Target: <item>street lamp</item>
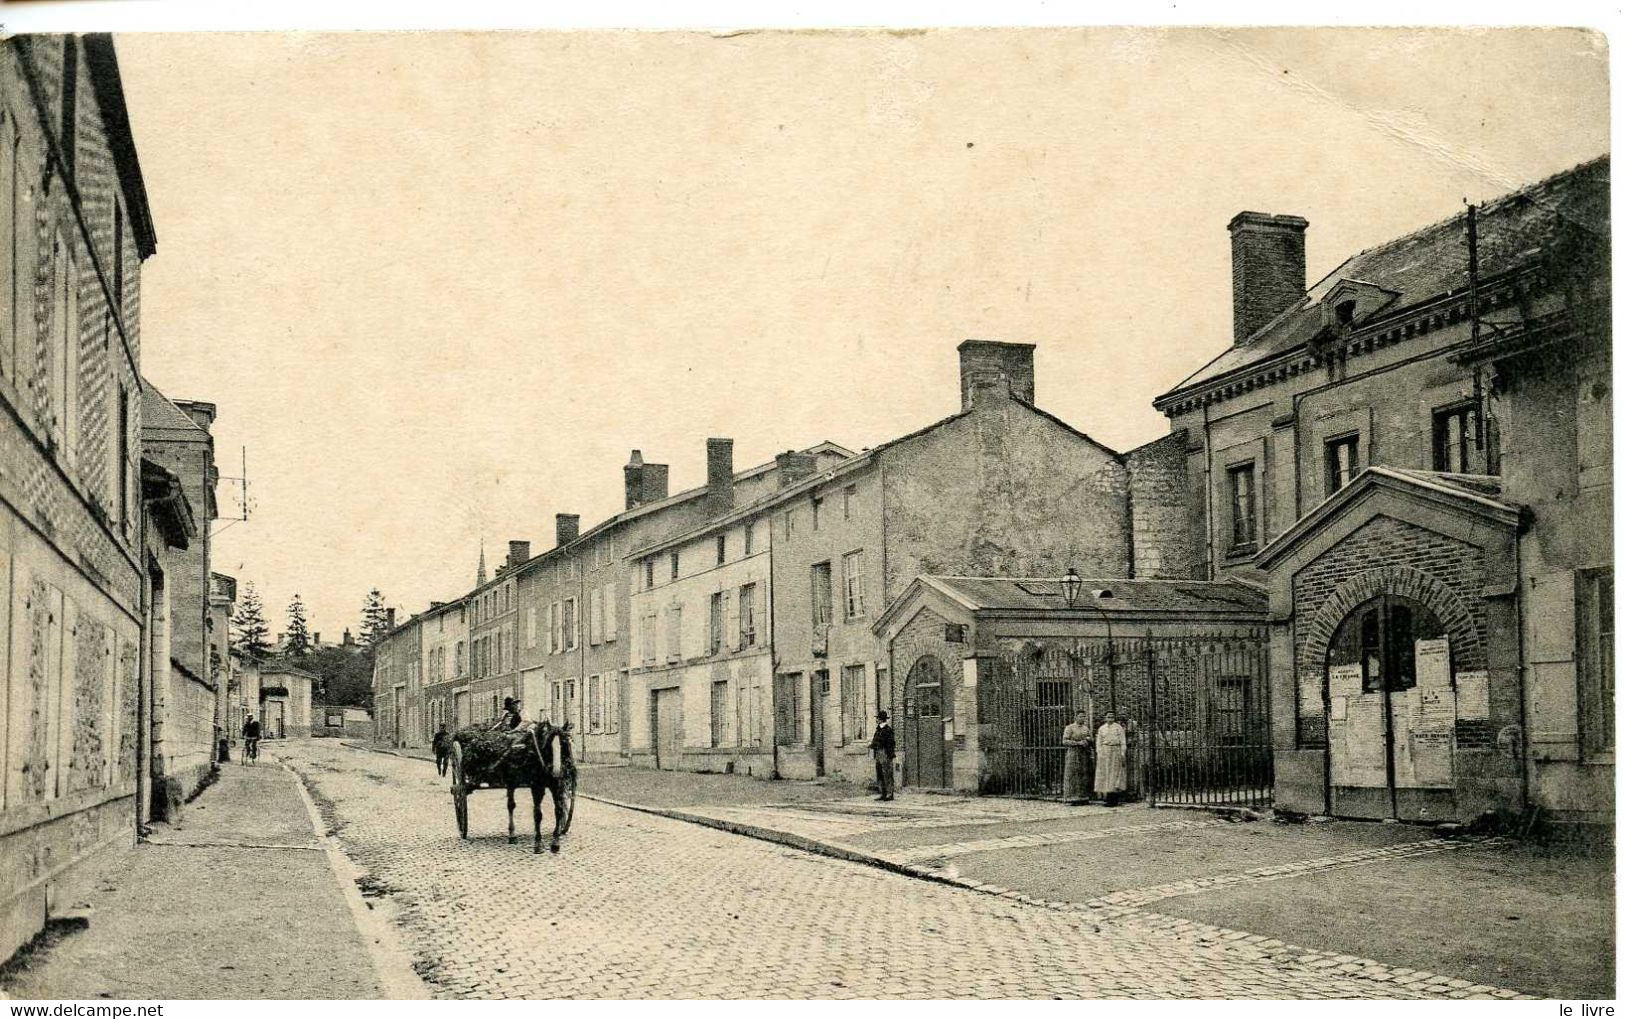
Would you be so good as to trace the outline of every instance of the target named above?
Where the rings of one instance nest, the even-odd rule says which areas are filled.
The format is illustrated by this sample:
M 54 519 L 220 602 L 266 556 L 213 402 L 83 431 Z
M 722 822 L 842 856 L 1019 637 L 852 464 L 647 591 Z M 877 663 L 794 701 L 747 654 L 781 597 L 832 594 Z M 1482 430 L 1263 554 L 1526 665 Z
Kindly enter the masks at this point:
M 1061 578 L 1059 582 L 1067 607 L 1074 608 L 1082 587 L 1082 580 L 1074 568 L 1069 567 L 1066 575 Z
M 1069 567 L 1068 572 L 1058 581 L 1068 608 L 1088 607 L 1099 615 L 1105 625 L 1107 638 L 1106 659 L 1111 710 L 1115 715 L 1117 708 L 1115 665 L 1115 644 L 1109 615 L 1098 602 L 1115 597 L 1111 589 L 1092 589 L 1090 593 L 1091 599 L 1080 606 L 1079 602 L 1083 589 L 1083 581 L 1074 568 Z

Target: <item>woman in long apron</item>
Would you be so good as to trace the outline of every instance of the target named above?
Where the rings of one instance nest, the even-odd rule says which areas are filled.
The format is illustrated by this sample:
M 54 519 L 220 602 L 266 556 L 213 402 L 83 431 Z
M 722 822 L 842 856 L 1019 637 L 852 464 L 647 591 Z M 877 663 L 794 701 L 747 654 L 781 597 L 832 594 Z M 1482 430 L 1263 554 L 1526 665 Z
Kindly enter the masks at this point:
M 1094 784 L 1095 792 L 1104 798 L 1108 806 L 1116 806 L 1122 794 L 1126 789 L 1126 732 L 1113 713 L 1107 713 L 1096 735 L 1096 764 Z
M 1066 726 L 1062 733 L 1061 742 L 1065 749 L 1063 780 L 1063 797 L 1068 804 L 1077 805 L 1087 801 L 1089 772 L 1088 749 L 1092 742 L 1087 713 L 1081 711 L 1076 714 L 1074 722 Z

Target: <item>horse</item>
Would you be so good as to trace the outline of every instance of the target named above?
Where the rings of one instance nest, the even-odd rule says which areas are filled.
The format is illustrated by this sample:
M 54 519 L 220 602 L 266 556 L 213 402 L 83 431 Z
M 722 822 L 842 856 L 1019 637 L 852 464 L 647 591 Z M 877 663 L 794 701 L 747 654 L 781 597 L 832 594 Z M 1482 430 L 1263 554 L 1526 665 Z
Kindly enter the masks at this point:
M 549 847 L 552 853 L 560 852 L 560 840 L 568 831 L 573 816 L 575 773 L 570 724 L 557 728 L 546 721 L 522 727 L 509 733 L 515 740 L 492 768 L 477 779 L 470 779 L 462 765 L 464 744 L 469 735 L 466 729 L 454 738 L 454 755 L 464 794 L 481 785 L 506 787 L 509 844 L 517 844 L 514 814 L 516 809 L 515 790 L 521 786 L 530 786 L 533 801 L 534 853 L 541 854 L 542 797 L 545 791 L 552 795 L 555 823 Z

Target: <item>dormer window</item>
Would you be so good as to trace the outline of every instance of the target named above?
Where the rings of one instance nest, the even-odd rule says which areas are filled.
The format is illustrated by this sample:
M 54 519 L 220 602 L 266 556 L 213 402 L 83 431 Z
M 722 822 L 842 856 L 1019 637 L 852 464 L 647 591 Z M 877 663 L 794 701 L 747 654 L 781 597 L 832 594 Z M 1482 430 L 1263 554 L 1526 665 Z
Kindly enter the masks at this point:
M 1350 299 L 1337 303 L 1335 307 L 1336 322 L 1340 325 L 1346 327 L 1351 326 L 1354 322 L 1356 310 L 1356 300 Z

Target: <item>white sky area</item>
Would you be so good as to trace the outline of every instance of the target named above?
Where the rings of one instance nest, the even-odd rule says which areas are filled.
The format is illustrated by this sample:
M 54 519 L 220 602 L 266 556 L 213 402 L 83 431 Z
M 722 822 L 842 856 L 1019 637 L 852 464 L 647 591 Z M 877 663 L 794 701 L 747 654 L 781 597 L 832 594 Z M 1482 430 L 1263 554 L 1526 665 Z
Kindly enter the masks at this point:
M 259 586 L 275 631 L 295 590 L 326 640 L 357 626 L 364 593 L 375 586 L 407 612 L 468 589 L 482 535 L 493 566 L 513 537 L 550 547 L 554 512 L 581 513 L 584 528 L 621 509 L 628 451 L 671 465 L 672 491 L 703 483 L 705 438 L 733 437 L 739 469 L 826 438 L 858 450 L 923 426 L 958 409 L 956 344 L 969 337 L 1037 343 L 1037 404 L 1120 451 L 1167 433 L 1150 402 L 1231 342 L 1229 218 L 1244 209 L 1306 216 L 1310 282 L 1351 254 L 1608 151 L 1608 65 L 1602 36 L 1573 30 L 1003 30 L 906 33 L 159 34 L 115 37 L 159 243 L 141 276 L 143 370 L 169 397 L 217 402 L 216 451 L 228 477 L 247 446 L 251 518 L 219 531 L 215 568 Z M 222 513 L 237 512 L 239 490 L 222 482 Z

